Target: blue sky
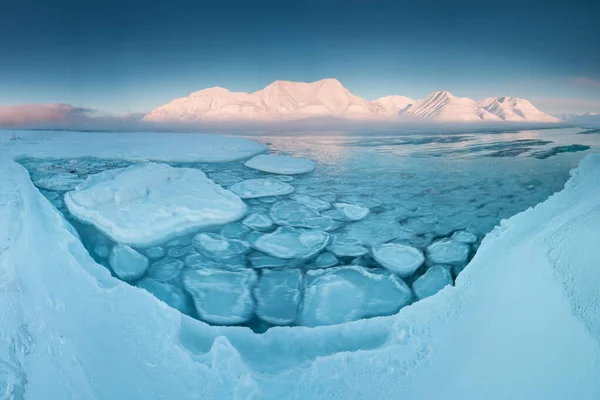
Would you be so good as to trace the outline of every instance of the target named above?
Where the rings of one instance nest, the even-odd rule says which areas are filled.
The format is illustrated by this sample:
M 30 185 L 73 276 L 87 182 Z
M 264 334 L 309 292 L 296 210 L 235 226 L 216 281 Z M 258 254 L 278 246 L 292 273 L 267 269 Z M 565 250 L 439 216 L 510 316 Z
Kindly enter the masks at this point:
M 600 1 L 512 1 L 493 2 L 338 0 L 304 1 L 126 1 L 23 0 L 3 4 L 0 21 L 0 104 L 61 102 L 116 113 L 145 112 L 172 99 L 206 87 L 218 85 L 237 91 L 254 91 L 277 79 L 308 81 L 334 76 L 355 94 L 371 100 L 394 93 L 420 99 L 431 91 L 445 89 L 459 96 L 478 97 L 508 95 L 530 98 L 541 109 L 552 113 L 600 111 Z

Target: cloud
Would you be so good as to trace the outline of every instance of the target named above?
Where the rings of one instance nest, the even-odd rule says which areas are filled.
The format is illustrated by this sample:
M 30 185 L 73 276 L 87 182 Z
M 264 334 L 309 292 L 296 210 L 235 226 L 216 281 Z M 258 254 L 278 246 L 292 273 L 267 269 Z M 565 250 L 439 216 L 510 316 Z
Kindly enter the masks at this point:
M 572 79 L 572 81 L 575 85 L 589 87 L 596 88 L 600 88 L 600 79 L 596 79 L 587 77 L 577 77 Z
M 58 103 L 52 104 L 31 104 L 0 106 L 0 128 L 35 128 L 58 129 L 91 129 L 95 130 L 112 129 L 124 129 L 129 126 L 132 126 L 143 117 L 143 114 L 132 114 L 124 116 L 113 116 L 100 113 L 96 110 L 73 106 L 68 104 Z
M 593 100 L 573 98 L 559 98 L 537 97 L 531 99 L 532 103 L 543 111 L 553 114 L 577 113 L 596 112 L 600 111 L 600 100 Z

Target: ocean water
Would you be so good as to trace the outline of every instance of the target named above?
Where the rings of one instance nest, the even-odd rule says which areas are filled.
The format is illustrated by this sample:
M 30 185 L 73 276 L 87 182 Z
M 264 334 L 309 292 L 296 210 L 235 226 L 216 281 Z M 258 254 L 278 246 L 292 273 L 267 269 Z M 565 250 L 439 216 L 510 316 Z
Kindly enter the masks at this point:
M 600 150 L 600 133 L 584 133 L 588 130 L 576 128 L 538 130 L 440 133 L 433 132 L 352 134 L 328 132 L 247 136 L 266 145 L 272 154 L 286 154 L 313 159 L 318 165 L 312 173 L 292 176 L 279 176 L 248 169 L 242 162 L 222 163 L 169 163 L 173 166 L 198 168 L 225 189 L 243 180 L 270 177 L 294 186 L 294 194 L 245 200 L 251 214 L 262 214 L 276 221 L 272 226 L 252 229 L 238 222 L 202 231 L 229 244 L 241 242 L 248 248 L 239 254 L 212 253 L 198 246 L 197 231 L 149 248 L 134 249 L 148 259 L 149 266 L 144 275 L 128 282 L 146 289 L 168 304 L 191 316 L 212 324 L 245 325 L 260 333 L 273 325 L 331 324 L 364 317 L 390 314 L 409 303 L 399 299 L 402 290 L 379 287 L 380 276 L 391 277 L 403 287 L 414 292 L 415 282 L 440 262 L 431 247 L 435 242 L 446 243 L 458 232 L 468 232 L 477 239 L 461 245 L 466 257 L 449 257 L 442 266 L 454 280 L 475 253 L 482 238 L 504 219 L 535 205 L 563 187 L 570 172 L 586 154 Z M 127 167 L 133 163 L 125 160 L 77 159 L 47 160 L 29 158 L 19 160 L 29 171 L 34 183 L 74 226 L 93 258 L 113 272 L 109 255 L 116 244 L 91 225 L 83 224 L 70 214 L 63 201 L 64 194 L 87 176 L 106 170 Z M 254 244 L 259 237 L 271 234 L 281 226 L 304 226 L 314 213 L 334 223 L 321 227 L 329 237 L 329 245 L 306 257 L 295 259 L 279 258 L 261 251 Z M 408 246 L 423 254 L 425 261 L 410 275 L 398 276 L 373 257 L 374 250 L 387 243 Z M 206 281 L 215 283 L 209 288 L 186 284 L 185 275 L 202 269 Z M 360 293 L 361 301 L 345 308 L 336 303 L 337 294 L 350 292 Z M 360 209 L 362 218 L 345 219 L 336 207 L 340 202 Z M 325 205 L 311 214 L 300 204 L 307 195 Z M 378 308 L 367 299 L 385 295 L 390 307 Z M 332 318 L 309 319 L 316 311 L 325 310 Z M 243 315 L 228 303 L 245 304 Z M 433 273 L 428 285 L 439 286 L 440 282 Z M 349 264 L 359 278 L 349 277 Z M 355 300 L 352 296 L 342 301 L 350 305 Z M 282 307 L 268 307 L 280 302 Z M 226 287 L 221 292 L 213 287 Z M 218 314 L 218 319 L 205 316 Z

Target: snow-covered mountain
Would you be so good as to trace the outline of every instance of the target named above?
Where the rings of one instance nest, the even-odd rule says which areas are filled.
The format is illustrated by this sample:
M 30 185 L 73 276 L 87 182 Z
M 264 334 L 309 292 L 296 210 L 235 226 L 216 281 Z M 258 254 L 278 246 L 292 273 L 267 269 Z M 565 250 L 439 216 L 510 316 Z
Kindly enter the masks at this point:
M 264 88 L 253 93 L 241 92 L 232 92 L 220 87 L 214 87 L 193 93 L 186 97 L 175 99 L 167 104 L 157 108 L 143 118 L 148 121 L 193 121 L 209 119 L 294 119 L 331 116 L 349 118 L 367 118 L 387 113 L 383 107 L 354 95 L 336 79 L 324 79 L 319 81 L 311 83 L 284 81 L 276 81 Z
M 391 95 L 374 100 L 372 103 L 380 106 L 385 110 L 385 115 L 397 115 L 409 106 L 419 100 L 413 100 L 407 97 L 398 95 Z
M 508 121 L 529 121 L 552 122 L 561 122 L 561 120 L 555 117 L 549 115 L 542 112 L 525 99 L 510 97 L 488 97 L 478 102 L 478 105 L 488 111 L 494 114 L 503 120 Z
M 406 118 L 413 120 L 421 119 L 448 122 L 509 121 L 544 122 L 561 122 L 558 118 L 547 115 L 536 108 L 527 100 L 509 97 L 487 98 L 480 101 L 457 97 L 446 91 L 440 91 L 432 93 L 422 100 L 415 100 L 402 96 L 388 96 L 372 101 L 366 100 L 353 94 L 336 79 L 325 79 L 310 83 L 286 81 L 276 81 L 264 88 L 253 93 L 241 92 L 232 92 L 222 87 L 214 87 L 195 92 L 186 97 L 175 99 L 145 115 L 144 120 L 160 122 L 191 122 L 209 120 L 290 120 L 320 117 L 330 117 L 356 119 Z

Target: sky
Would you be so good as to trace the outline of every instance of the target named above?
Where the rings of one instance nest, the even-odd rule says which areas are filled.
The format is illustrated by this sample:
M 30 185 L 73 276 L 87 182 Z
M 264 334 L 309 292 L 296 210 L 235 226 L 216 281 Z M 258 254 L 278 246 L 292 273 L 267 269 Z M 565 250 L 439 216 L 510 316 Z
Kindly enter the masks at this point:
M 234 91 L 255 91 L 278 79 L 306 81 L 337 77 L 354 94 L 371 100 L 393 93 L 419 99 L 436 90 L 447 90 L 458 96 L 476 98 L 505 95 L 528 98 L 543 111 L 553 113 L 600 112 L 600 1 L 436 1 L 321 0 L 275 1 L 153 1 L 123 0 L 119 1 L 21 0 L 3 3 L 0 15 L 0 105 L 59 102 L 121 115 L 146 112 L 173 99 L 207 87 L 222 86 Z

